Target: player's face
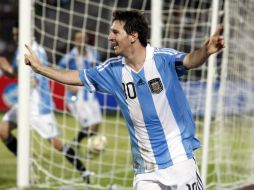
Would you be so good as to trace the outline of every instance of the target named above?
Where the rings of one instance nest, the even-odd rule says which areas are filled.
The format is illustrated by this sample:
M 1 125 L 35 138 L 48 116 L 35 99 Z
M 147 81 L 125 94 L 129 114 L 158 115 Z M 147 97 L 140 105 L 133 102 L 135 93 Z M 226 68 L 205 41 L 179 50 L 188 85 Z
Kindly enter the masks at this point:
M 108 39 L 111 43 L 114 50 L 116 54 L 117 55 L 121 55 L 126 56 L 126 54 L 130 48 L 131 46 L 131 35 L 128 35 L 124 29 L 123 27 L 124 27 L 125 22 L 117 20 L 115 21 L 114 21 L 111 27 L 111 31 L 108 37 Z
M 85 41 L 85 37 L 83 33 L 81 32 L 77 32 L 74 37 L 75 46 L 78 47 L 82 47 L 83 46 Z
M 12 33 L 13 39 L 17 44 L 18 42 L 18 34 L 19 36 L 18 28 L 14 27 L 12 29 Z

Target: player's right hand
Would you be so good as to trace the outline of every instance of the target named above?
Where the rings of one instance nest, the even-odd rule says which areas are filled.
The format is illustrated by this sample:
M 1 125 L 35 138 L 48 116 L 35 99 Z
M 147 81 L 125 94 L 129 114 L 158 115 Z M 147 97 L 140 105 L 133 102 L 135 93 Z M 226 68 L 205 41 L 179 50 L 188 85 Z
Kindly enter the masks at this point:
M 25 60 L 25 64 L 30 66 L 31 67 L 33 71 L 38 73 L 39 71 L 39 69 L 42 64 L 41 64 L 39 59 L 36 54 L 29 45 L 25 44 L 25 46 L 27 49 L 29 53 L 24 55 L 25 59 L 24 62 Z

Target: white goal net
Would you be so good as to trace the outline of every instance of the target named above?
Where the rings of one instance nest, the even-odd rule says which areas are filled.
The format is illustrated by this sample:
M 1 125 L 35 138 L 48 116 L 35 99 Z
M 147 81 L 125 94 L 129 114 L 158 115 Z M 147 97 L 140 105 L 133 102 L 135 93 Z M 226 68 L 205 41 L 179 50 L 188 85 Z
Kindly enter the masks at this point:
M 202 151 L 208 151 L 206 182 L 206 189 L 234 189 L 250 184 L 254 182 L 254 132 L 254 66 L 253 62 L 254 38 L 254 0 L 225 0 L 219 2 L 217 19 L 224 27 L 223 34 L 225 38 L 226 46 L 225 50 L 217 54 L 214 68 L 211 99 L 210 118 L 209 149 L 199 149 L 196 155 L 199 165 L 202 163 Z M 57 67 L 62 56 L 71 50 L 74 42 L 72 37 L 75 31 L 80 31 L 86 35 L 85 46 L 94 48 L 100 55 L 101 62 L 114 55 L 107 38 L 111 25 L 112 11 L 117 10 L 141 10 L 149 19 L 151 29 L 151 18 L 152 0 L 34 0 L 33 11 L 33 29 L 36 40 L 46 50 L 50 65 Z M 98 154 L 87 155 L 87 149 L 92 145 L 87 138 L 82 140 L 78 149 L 78 156 L 89 171 L 93 171 L 88 188 L 93 189 L 132 189 L 133 172 L 128 132 L 118 106 L 111 96 L 103 94 L 97 94 L 100 104 L 102 116 L 102 122 L 99 129 L 99 135 L 104 136 L 107 142 L 104 150 Z M 162 46 L 176 49 L 181 51 L 188 52 L 200 47 L 211 34 L 212 12 L 212 0 L 164 0 L 162 4 Z M 31 150 L 30 185 L 38 187 L 48 187 L 52 189 L 84 189 L 84 183 L 79 173 L 72 165 L 68 163 L 62 153 L 58 152 L 35 132 L 31 132 Z M 204 64 L 201 68 L 191 71 L 182 80 L 182 86 L 190 102 L 196 123 L 199 140 L 203 141 L 205 110 L 207 94 L 208 65 Z M 79 123 L 67 108 L 65 96 L 66 87 L 51 81 L 51 94 L 56 104 L 55 111 L 61 134 L 60 138 L 69 146 L 74 147 L 73 140 L 81 128 Z
M 254 77 L 253 73 L 254 69 L 253 59 L 254 57 L 252 51 L 254 48 L 254 15 L 253 11 L 254 5 L 254 1 L 248 0 L 243 1 L 231 0 L 225 2 L 225 6 L 224 21 L 225 25 L 224 30 L 226 43 L 227 47 L 224 52 L 223 59 L 220 66 L 220 87 L 218 91 L 218 98 L 216 104 L 216 115 L 211 131 L 212 135 L 211 138 L 214 149 L 214 155 L 209 162 L 215 162 L 213 172 L 209 175 L 216 189 L 236 189 L 254 183 L 254 154 L 253 150 L 254 146 L 254 137 L 253 139 L 254 130 Z

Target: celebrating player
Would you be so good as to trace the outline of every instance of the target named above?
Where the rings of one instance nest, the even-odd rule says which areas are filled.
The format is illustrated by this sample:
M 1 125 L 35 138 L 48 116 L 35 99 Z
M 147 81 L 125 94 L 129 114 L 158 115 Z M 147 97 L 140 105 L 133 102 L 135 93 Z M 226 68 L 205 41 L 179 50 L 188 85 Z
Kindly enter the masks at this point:
M 74 143 L 78 148 L 82 139 L 86 137 L 90 137 L 97 134 L 101 120 L 101 115 L 100 106 L 98 101 L 94 93 L 91 93 L 83 87 L 67 86 L 67 94 L 66 98 L 68 107 L 73 115 L 80 124 L 82 128 L 74 139 Z M 85 39 L 85 35 L 80 31 L 75 31 L 73 36 L 74 43 L 74 47 L 59 60 L 58 66 L 65 69 L 80 70 L 87 69 L 99 64 L 100 60 L 99 55 L 93 48 L 84 46 Z M 86 157 L 89 159 L 90 155 L 88 151 Z
M 31 105 L 30 103 L 31 114 L 30 121 L 33 128 L 40 134 L 42 138 L 49 140 L 55 149 L 63 153 L 68 161 L 80 172 L 85 182 L 89 184 L 89 177 L 90 173 L 85 167 L 81 161 L 77 156 L 75 150 L 67 145 L 64 145 L 62 141 L 58 138 L 59 132 L 56 121 L 53 111 L 53 104 L 52 99 L 50 95 L 49 83 L 48 79 L 36 73 L 31 73 Z M 6 146 L 13 154 L 17 155 L 17 140 L 15 136 L 10 132 L 17 127 L 17 113 L 18 105 L 16 104 L 3 116 L 3 120 L 0 126 L 0 136 L 2 140 Z M 9 63 L 6 58 L 2 57 L 0 59 L 0 67 L 7 75 L 12 76 L 16 76 L 19 60 L 19 49 L 17 49 L 12 64 Z M 45 50 L 34 41 L 32 48 L 35 54 L 43 65 L 48 65 L 47 56 Z M 12 30 L 13 35 L 13 39 L 18 43 L 18 24 Z
M 30 66 L 34 71 L 59 82 L 71 85 L 83 85 L 91 91 L 98 91 L 112 94 L 116 99 L 125 118 L 128 128 L 131 141 L 131 146 L 135 176 L 134 179 L 134 189 L 139 190 L 160 190 L 173 189 L 178 190 L 203 189 L 202 183 L 198 173 L 198 169 L 194 157 L 194 150 L 200 147 L 200 143 L 195 136 L 195 125 L 189 105 L 180 84 L 178 77 L 184 74 L 190 69 L 198 67 L 204 63 L 210 55 L 215 53 L 224 48 L 224 41 L 222 35 L 220 26 L 215 33 L 209 38 L 201 48 L 187 54 L 173 49 L 152 47 L 147 43 L 148 33 L 148 25 L 144 16 L 138 12 L 134 11 L 126 11 L 120 12 L 118 11 L 114 13 L 113 21 L 108 39 L 112 44 L 114 50 L 118 57 L 107 60 L 101 65 L 94 68 L 77 71 L 73 70 L 67 71 L 56 70 L 42 65 L 33 50 L 28 45 L 27 48 L 30 54 L 25 54 L 25 63 Z

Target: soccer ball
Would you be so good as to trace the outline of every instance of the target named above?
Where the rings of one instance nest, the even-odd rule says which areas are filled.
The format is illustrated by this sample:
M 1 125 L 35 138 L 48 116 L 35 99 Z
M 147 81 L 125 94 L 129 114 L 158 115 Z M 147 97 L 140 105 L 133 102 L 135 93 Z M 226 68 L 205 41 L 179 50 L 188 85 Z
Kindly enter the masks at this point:
M 88 152 L 92 153 L 93 154 L 98 154 L 104 151 L 106 147 L 107 143 L 107 138 L 105 136 L 101 135 L 95 135 L 97 136 L 90 137 L 87 142 L 87 148 Z

